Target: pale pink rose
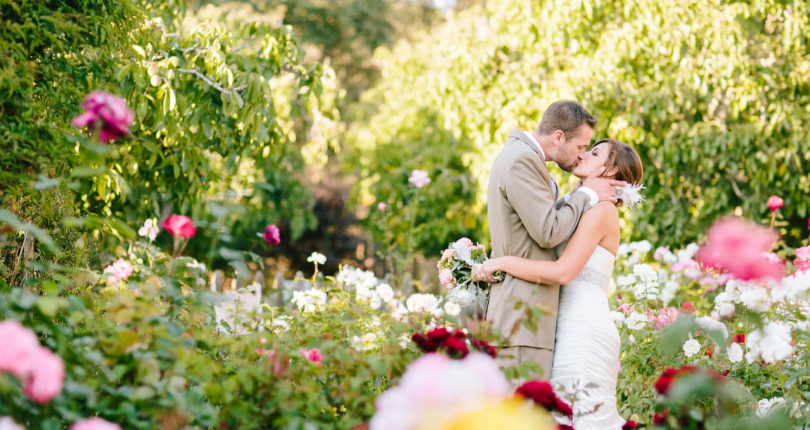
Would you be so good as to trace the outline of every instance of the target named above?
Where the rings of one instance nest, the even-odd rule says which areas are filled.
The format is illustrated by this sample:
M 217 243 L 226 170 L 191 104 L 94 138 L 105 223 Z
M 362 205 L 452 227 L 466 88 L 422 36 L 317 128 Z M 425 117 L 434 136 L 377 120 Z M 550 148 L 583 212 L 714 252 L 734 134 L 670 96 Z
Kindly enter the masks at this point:
M 377 206 L 378 210 L 380 211 L 384 211 L 387 207 L 386 203 L 382 202 L 379 202 Z
M 41 347 L 33 357 L 31 377 L 24 383 L 24 392 L 30 399 L 39 403 L 46 403 L 61 393 L 65 375 L 65 368 L 62 359 L 46 348 Z
M 444 261 L 448 259 L 453 257 L 455 253 L 455 250 L 450 248 L 446 249 L 445 249 L 442 254 L 441 261 Z
M 631 303 L 627 302 L 625 302 L 618 306 L 618 309 L 624 313 L 625 315 L 629 315 L 633 310 L 633 307 Z
M 6 372 L 15 375 L 18 379 L 23 380 L 27 379 L 32 369 L 33 356 L 36 355 L 37 351 L 40 346 L 36 334 L 31 330 L 25 327 L 19 322 L 15 320 L 5 320 L 0 323 L 0 344 L 2 344 L 2 348 L 0 348 L 0 372 Z
M 810 261 L 810 246 L 804 246 L 806 247 L 802 247 L 795 250 L 795 254 L 798 260 L 801 260 Z
M 669 251 L 669 246 L 665 247 L 660 247 L 655 250 L 653 258 L 657 261 L 662 261 L 664 257 Z
M 412 171 L 411 175 L 409 178 L 409 182 L 413 184 L 418 188 L 420 188 L 430 183 L 431 181 L 426 171 L 416 169 Z
M 439 279 L 443 287 L 447 287 L 451 286 L 455 284 L 456 280 L 453 276 L 451 269 L 444 269 L 439 272 Z
M 718 285 L 724 286 L 725 285 L 732 279 L 731 275 L 727 274 L 721 274 L 721 275 L 717 277 L 717 281 Z
M 756 280 L 765 278 L 778 279 L 784 274 L 784 268 L 781 260 L 775 262 L 762 254 L 769 251 L 778 237 L 774 231 L 738 218 L 727 218 L 716 223 L 709 229 L 706 242 L 698 251 L 696 255 L 698 261 L 707 267 L 728 272 L 736 278 L 743 280 Z
M 121 430 L 121 427 L 115 424 L 109 422 L 101 418 L 97 417 L 93 417 L 79 421 L 75 423 L 71 426 L 69 430 Z
M 133 267 L 127 260 L 119 259 L 111 265 L 105 268 L 104 273 L 110 274 L 110 277 L 107 278 L 109 283 L 114 284 L 119 282 L 119 281 L 127 279 L 133 272 Z
M 306 349 L 302 349 L 301 352 L 305 359 L 320 367 L 323 360 L 321 353 L 318 348 L 314 348 L 310 350 Z
M 0 417 L 0 430 L 26 430 L 22 426 L 18 425 L 12 418 L 7 416 L 2 416 L 4 417 Z
M 101 129 L 99 135 L 99 140 L 104 143 L 125 135 L 129 133 L 129 128 L 132 124 L 134 120 L 134 114 L 129 108 L 126 102 L 122 97 L 114 95 L 101 91 L 92 91 L 85 99 L 81 105 L 86 111 L 72 119 L 72 124 L 77 127 L 81 128 L 88 126 L 92 128 L 96 127 L 98 122 L 101 121 Z
M 474 243 L 468 238 L 464 237 L 454 242 L 458 245 L 465 245 L 469 247 L 473 247 L 475 246 Z
M 172 215 L 164 221 L 162 226 L 174 236 L 180 236 L 186 238 L 192 238 L 196 233 L 196 227 L 193 222 L 188 216 L 180 215 Z

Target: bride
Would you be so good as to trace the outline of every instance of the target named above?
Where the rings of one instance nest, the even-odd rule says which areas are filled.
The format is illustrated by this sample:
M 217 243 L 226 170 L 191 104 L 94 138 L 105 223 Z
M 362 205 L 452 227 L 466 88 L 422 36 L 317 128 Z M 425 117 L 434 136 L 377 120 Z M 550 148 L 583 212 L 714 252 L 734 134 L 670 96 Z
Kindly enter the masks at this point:
M 557 261 L 535 261 L 513 256 L 506 256 L 485 261 L 480 268 L 479 276 L 483 281 L 494 282 L 492 274 L 501 270 L 512 276 L 536 283 L 561 285 L 554 353 L 550 381 L 556 387 L 565 391 L 580 390 L 572 406 L 574 412 L 573 425 L 576 430 L 599 429 L 621 429 L 625 421 L 618 414 L 615 395 L 619 360 L 620 338 L 610 314 L 607 293 L 620 240 L 619 216 L 617 207 L 624 203 L 630 205 L 640 198 L 635 191 L 619 190 L 619 203 L 601 202 L 583 215 L 575 232 Z M 603 139 L 595 144 L 572 173 L 582 179 L 604 168 L 603 177 L 625 181 L 630 184 L 640 184 L 643 172 L 640 157 L 632 147 L 614 139 Z M 593 388 L 583 388 L 591 384 Z

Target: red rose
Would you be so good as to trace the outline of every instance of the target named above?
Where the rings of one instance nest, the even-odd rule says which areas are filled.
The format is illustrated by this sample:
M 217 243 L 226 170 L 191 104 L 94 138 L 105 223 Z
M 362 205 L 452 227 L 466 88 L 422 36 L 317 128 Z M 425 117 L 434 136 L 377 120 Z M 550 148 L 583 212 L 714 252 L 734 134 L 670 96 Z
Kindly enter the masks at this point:
M 450 336 L 450 332 L 444 327 L 437 327 L 427 333 L 427 338 L 428 340 L 437 344 L 441 344 L 443 342 Z
M 689 313 L 694 313 L 695 309 L 695 308 L 691 303 L 687 302 L 683 303 L 681 308 L 682 312 Z
M 573 417 L 573 412 L 571 406 L 567 404 L 567 403 L 555 396 L 555 409 L 561 413 L 569 417 Z
M 483 352 L 487 354 L 493 358 L 497 358 L 497 348 L 496 348 L 484 341 L 476 339 L 472 343 L 473 347 L 477 350 Z
M 658 379 L 655 384 L 656 391 L 660 394 L 666 394 L 672 382 L 673 377 L 677 372 L 677 370 L 673 368 L 667 368 Z
M 742 344 L 744 344 L 746 339 L 745 334 L 739 333 L 735 335 L 733 339 L 735 343 Z
M 626 421 L 622 428 L 622 430 L 628 430 L 637 429 L 639 428 L 639 424 L 632 420 L 627 420 L 629 421 Z
M 706 354 L 710 359 L 713 355 L 714 351 L 714 346 L 712 344 L 707 347 Z
M 423 352 L 431 353 L 436 351 L 439 345 L 433 342 L 432 342 L 425 337 L 422 333 L 416 333 L 413 334 L 411 338 Z
M 170 215 L 164 222 L 162 226 L 174 236 L 180 236 L 186 238 L 192 238 L 196 233 L 196 228 L 193 222 L 189 217 L 182 215 Z
M 556 405 L 556 396 L 550 383 L 543 381 L 538 381 L 536 380 L 527 382 L 518 387 L 515 393 L 527 399 L 531 400 L 537 404 L 551 411 Z
M 665 424 L 667 416 L 668 416 L 668 411 L 664 410 L 655 414 L 653 417 L 653 424 L 656 425 L 661 425 Z
M 455 357 L 462 358 L 466 357 L 469 352 L 466 342 L 464 340 L 454 336 L 449 336 L 444 342 L 443 346 L 447 349 L 448 355 Z

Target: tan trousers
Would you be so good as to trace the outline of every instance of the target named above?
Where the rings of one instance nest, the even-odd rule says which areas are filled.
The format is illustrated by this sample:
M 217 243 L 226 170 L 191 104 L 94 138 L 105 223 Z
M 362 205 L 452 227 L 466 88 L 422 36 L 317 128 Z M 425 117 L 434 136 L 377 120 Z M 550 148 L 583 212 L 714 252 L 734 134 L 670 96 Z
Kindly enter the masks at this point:
M 503 368 L 516 366 L 524 362 L 530 361 L 539 364 L 543 372 L 541 375 L 531 371 L 529 380 L 537 380 L 535 379 L 549 380 L 553 358 L 553 351 L 548 349 L 528 346 L 512 346 L 499 348 L 497 362 Z M 510 382 L 515 388 L 528 381 L 518 377 Z

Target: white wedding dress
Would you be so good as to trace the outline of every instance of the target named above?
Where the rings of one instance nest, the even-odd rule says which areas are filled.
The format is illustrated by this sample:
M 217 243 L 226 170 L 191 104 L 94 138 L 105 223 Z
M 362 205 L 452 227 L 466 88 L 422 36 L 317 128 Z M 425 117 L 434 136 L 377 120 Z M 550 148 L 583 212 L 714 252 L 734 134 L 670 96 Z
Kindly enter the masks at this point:
M 608 289 L 613 271 L 615 257 L 605 248 L 598 245 L 579 274 L 571 283 L 561 286 L 554 355 L 550 381 L 554 387 L 560 387 L 569 392 L 579 389 L 578 397 L 572 406 L 574 413 L 573 426 L 575 430 L 586 430 L 593 429 L 606 430 L 621 429 L 625 422 L 617 411 L 616 388 L 619 360 L 620 338 L 611 316 L 607 297 Z M 585 388 L 590 384 L 595 384 L 597 388 Z M 596 405 L 600 405 L 596 411 L 591 413 Z

